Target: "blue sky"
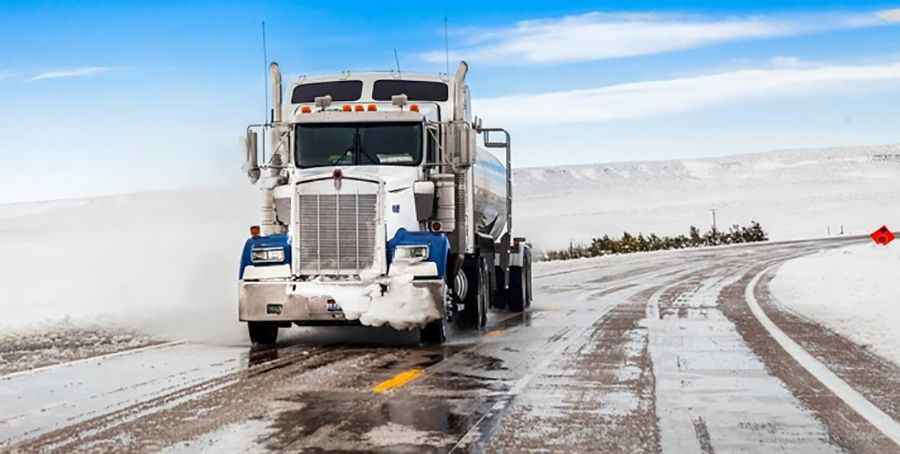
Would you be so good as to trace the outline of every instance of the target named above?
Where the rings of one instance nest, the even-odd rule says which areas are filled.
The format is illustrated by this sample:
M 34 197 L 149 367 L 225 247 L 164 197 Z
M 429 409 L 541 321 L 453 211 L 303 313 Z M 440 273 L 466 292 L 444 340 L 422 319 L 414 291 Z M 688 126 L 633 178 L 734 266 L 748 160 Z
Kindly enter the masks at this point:
M 528 166 L 713 156 L 787 148 L 900 142 L 900 9 L 900 2 L 677 1 L 575 2 L 519 1 L 511 2 L 357 2 L 274 2 L 247 4 L 232 2 L 22 2 L 6 0 L 0 7 L 0 203 L 148 190 L 243 183 L 239 174 L 238 139 L 246 124 L 260 120 L 264 111 L 260 21 L 267 22 L 270 59 L 278 60 L 288 76 L 393 67 L 393 48 L 398 49 L 402 70 L 444 72 L 443 16 L 449 17 L 451 55 L 471 62 L 470 81 L 477 109 L 487 124 L 509 127 L 515 136 L 517 162 Z

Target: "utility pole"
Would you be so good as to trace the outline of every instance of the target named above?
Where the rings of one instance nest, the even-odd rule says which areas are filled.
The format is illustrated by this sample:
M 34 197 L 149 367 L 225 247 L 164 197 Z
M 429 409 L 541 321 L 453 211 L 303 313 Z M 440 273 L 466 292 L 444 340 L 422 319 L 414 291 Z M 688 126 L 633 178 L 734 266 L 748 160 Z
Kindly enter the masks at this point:
M 717 209 L 714 208 L 709 210 L 712 214 L 712 229 L 714 232 L 717 231 L 717 223 L 716 219 Z

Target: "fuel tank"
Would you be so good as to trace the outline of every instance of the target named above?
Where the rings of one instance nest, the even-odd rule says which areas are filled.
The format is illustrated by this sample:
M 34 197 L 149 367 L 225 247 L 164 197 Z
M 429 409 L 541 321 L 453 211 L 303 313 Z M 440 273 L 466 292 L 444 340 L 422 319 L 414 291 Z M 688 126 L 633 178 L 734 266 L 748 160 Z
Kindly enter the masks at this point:
M 475 191 L 473 197 L 474 216 L 478 232 L 489 235 L 496 239 L 500 236 L 505 226 L 507 213 L 506 196 L 507 192 L 506 181 L 506 169 L 504 164 L 493 154 L 482 148 L 477 148 L 475 161 L 473 169 Z

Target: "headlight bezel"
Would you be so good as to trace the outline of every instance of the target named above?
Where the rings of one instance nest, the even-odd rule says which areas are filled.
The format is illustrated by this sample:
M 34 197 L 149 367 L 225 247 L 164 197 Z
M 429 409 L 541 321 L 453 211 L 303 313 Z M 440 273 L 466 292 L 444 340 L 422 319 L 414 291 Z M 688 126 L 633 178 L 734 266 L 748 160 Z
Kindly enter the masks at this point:
M 255 265 L 258 264 L 282 264 L 286 262 L 286 255 L 283 247 L 261 247 L 251 249 L 250 258 L 251 263 Z
M 393 261 L 397 261 L 412 264 L 423 262 L 428 260 L 430 256 L 430 247 L 427 245 L 400 245 L 396 246 L 393 256 Z

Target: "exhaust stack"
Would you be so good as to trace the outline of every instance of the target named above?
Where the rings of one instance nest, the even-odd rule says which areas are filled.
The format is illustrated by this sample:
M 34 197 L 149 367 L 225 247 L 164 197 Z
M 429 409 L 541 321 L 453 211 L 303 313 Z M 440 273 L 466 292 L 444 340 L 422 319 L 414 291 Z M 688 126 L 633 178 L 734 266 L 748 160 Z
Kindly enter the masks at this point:
M 272 95 L 271 118 L 272 126 L 269 131 L 272 154 L 270 161 L 266 170 L 267 176 L 262 192 L 261 215 L 261 228 L 263 236 L 282 232 L 282 228 L 276 221 L 274 197 L 274 188 L 278 183 L 278 177 L 281 171 L 282 165 L 286 161 L 281 154 L 287 152 L 282 149 L 282 128 L 275 125 L 282 122 L 282 76 L 277 62 L 272 62 L 269 67 Z
M 277 62 L 272 62 L 269 67 L 272 92 L 272 107 L 271 105 L 272 113 L 271 118 L 273 123 L 282 122 L 282 76 Z

